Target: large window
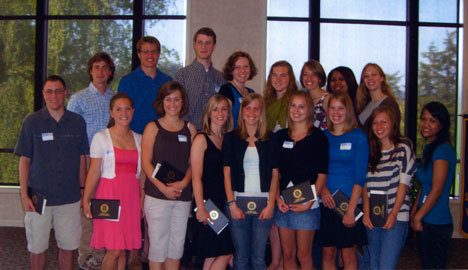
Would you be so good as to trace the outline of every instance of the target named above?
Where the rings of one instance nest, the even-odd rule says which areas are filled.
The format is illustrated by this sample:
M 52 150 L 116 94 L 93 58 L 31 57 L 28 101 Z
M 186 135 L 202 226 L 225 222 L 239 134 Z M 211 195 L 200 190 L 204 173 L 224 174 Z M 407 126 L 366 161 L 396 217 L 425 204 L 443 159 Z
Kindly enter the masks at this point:
M 267 42 L 267 71 L 273 62 L 283 59 L 290 61 L 294 68 L 297 76 L 303 63 L 308 59 L 315 59 L 321 62 L 326 72 L 340 65 L 349 66 L 354 72 L 359 83 L 362 67 L 369 62 L 377 63 L 383 68 L 398 100 L 404 121 L 402 124 L 406 135 L 416 144 L 417 156 L 421 155 L 424 141 L 419 134 L 418 126 L 420 109 L 429 101 L 438 100 L 445 104 L 451 113 L 452 141 L 458 152 L 459 139 L 457 126 L 460 109 L 459 96 L 461 92 L 461 63 L 461 41 L 463 23 L 462 19 L 463 1 L 459 0 L 440 1 L 436 0 L 413 1 L 409 0 L 383 0 L 379 1 L 367 0 L 302 0 L 297 3 L 285 0 L 268 0 L 267 18 L 268 22 Z M 454 190 L 456 196 L 459 188 L 455 186 Z
M 0 110 L 1 114 L 0 127 L 2 134 L 0 138 L 0 184 L 18 184 L 18 158 L 12 153 L 16 142 L 23 118 L 29 113 L 42 107 L 41 84 L 47 75 L 58 74 L 65 78 L 70 94 L 86 87 L 89 82 L 86 65 L 89 58 L 97 52 L 104 51 L 110 54 L 116 65 L 116 73 L 110 87 L 116 90 L 119 79 L 138 65 L 134 44 L 144 35 L 154 35 L 161 41 L 162 49 L 159 66 L 163 71 L 173 76 L 176 70 L 182 67 L 185 56 L 185 34 L 186 0 L 165 0 L 155 1 L 133 0 L 26 0 L 18 1 L 0 0 Z

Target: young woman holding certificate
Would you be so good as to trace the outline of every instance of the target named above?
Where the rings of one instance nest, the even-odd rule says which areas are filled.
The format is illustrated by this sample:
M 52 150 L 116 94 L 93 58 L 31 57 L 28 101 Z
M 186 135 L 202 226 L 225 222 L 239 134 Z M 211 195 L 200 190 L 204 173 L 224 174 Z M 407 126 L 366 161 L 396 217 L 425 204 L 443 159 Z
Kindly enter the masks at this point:
M 353 107 L 352 101 L 348 94 L 343 92 L 337 92 L 330 95 L 328 107 L 328 128 L 325 132 L 329 143 L 329 161 L 328 178 L 325 186 L 322 190 L 321 223 L 320 238 L 323 249 L 323 269 L 333 269 L 337 266 L 335 262 L 337 249 L 341 249 L 341 255 L 345 269 L 357 269 L 356 245 L 363 245 L 367 244 L 366 232 L 361 219 L 355 221 L 355 209 L 360 207 L 362 188 L 365 184 L 368 164 L 369 149 L 366 135 L 358 126 Z M 334 207 L 340 207 L 331 194 L 338 191 L 343 193 L 349 199 L 347 211 L 343 217 L 339 216 Z
M 93 229 L 90 246 L 97 249 L 105 248 L 106 252 L 102 264 L 102 269 L 125 269 L 126 261 L 125 250 L 138 250 L 141 246 L 141 234 L 140 225 L 142 184 L 145 177 L 140 168 L 140 150 L 141 136 L 131 131 L 130 126 L 134 110 L 132 101 L 125 93 L 118 93 L 110 100 L 110 114 L 111 118 L 108 128 L 97 133 L 93 138 L 90 150 L 90 162 L 83 199 L 83 210 L 86 217 L 92 218 L 90 206 L 91 198 L 102 199 L 110 199 L 119 200 L 121 208 L 118 221 L 99 219 L 93 220 Z
M 202 132 L 195 136 L 191 150 L 192 185 L 197 209 L 196 213 L 196 217 L 198 221 L 194 223 L 193 232 L 193 244 L 192 248 L 195 255 L 204 258 L 203 270 L 207 270 L 226 269 L 230 259 L 232 258 L 233 247 L 229 227 L 226 228 L 218 235 L 208 226 L 207 222 L 214 222 L 214 220 L 209 220 L 210 216 L 205 206 L 204 200 L 211 200 L 220 211 L 223 211 L 226 200 L 226 195 L 224 190 L 222 154 L 221 150 L 224 134 L 232 129 L 231 104 L 227 98 L 218 94 L 209 99 L 204 111 Z
M 149 259 L 150 269 L 180 269 L 180 259 L 183 254 L 186 230 L 192 196 L 191 173 L 189 161 L 192 138 L 196 133 L 195 127 L 190 123 L 181 119 L 188 112 L 188 100 L 186 92 L 179 83 L 172 81 L 164 84 L 159 90 L 154 106 L 160 118 L 146 125 L 142 139 L 142 166 L 146 174 L 144 209 L 148 225 L 148 233 L 150 242 L 149 253 Z M 176 181 L 166 181 L 157 178 L 154 172 L 157 165 L 164 163 L 176 168 L 178 172 L 185 175 L 180 179 L 173 179 Z
M 370 269 L 396 269 L 400 253 L 404 245 L 408 229 L 409 220 L 410 200 L 407 191 L 416 168 L 415 163 L 415 156 L 409 140 L 401 136 L 399 119 L 390 106 L 382 105 L 375 109 L 369 118 L 371 126 L 369 137 L 370 154 L 369 165 L 366 182 L 366 186 L 363 190 L 363 204 L 364 212 L 363 221 L 367 229 Z M 382 204 L 387 206 L 382 208 L 370 204 L 373 195 L 383 198 Z M 384 226 L 378 228 L 375 223 L 379 220 L 373 217 L 382 217 Z
M 237 129 L 225 135 L 222 148 L 223 154 L 225 191 L 227 199 L 226 211 L 231 221 L 231 233 L 235 249 L 234 258 L 234 269 L 266 269 L 264 257 L 267 239 L 272 225 L 276 194 L 278 187 L 278 172 L 273 133 L 269 132 L 266 121 L 265 109 L 262 97 L 258 94 L 248 94 L 241 102 Z M 267 203 L 263 209 L 258 209 L 258 215 L 248 215 L 242 209 L 243 205 L 236 203 L 236 200 L 256 200 L 256 203 Z
M 326 180 L 328 169 L 328 142 L 326 137 L 320 129 L 313 126 L 314 106 L 312 99 L 308 93 L 302 91 L 293 93 L 289 105 L 288 128 L 280 130 L 276 133 L 277 137 L 277 146 L 279 150 L 279 157 L 278 161 L 280 174 L 280 193 L 289 186 L 296 185 L 306 182 L 311 185 L 315 183 L 317 194 L 320 194 Z M 278 227 L 283 251 L 283 269 L 297 269 L 296 256 L 300 263 L 300 268 L 309 270 L 313 269 L 312 246 L 315 230 L 320 229 L 320 212 L 317 201 L 311 201 L 300 204 L 286 204 L 278 194 L 277 201 L 278 207 L 275 214 L 275 223 Z

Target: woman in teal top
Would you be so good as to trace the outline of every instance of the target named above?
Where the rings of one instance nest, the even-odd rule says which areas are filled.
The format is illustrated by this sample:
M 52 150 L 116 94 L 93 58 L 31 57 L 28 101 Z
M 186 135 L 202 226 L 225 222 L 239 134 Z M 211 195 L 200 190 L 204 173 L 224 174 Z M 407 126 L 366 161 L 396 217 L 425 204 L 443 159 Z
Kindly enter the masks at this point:
M 456 154 L 450 143 L 450 116 L 445 106 L 439 102 L 430 102 L 424 106 L 421 113 L 420 122 L 421 134 L 428 142 L 424 149 L 422 162 L 418 168 L 416 175 L 421 183 L 421 189 L 411 213 L 411 223 L 412 227 L 417 233 L 417 240 L 422 269 L 436 269 L 445 268 L 447 260 L 447 253 L 448 247 L 453 231 L 452 217 L 450 212 L 449 203 L 449 192 L 454 178 L 456 161 Z

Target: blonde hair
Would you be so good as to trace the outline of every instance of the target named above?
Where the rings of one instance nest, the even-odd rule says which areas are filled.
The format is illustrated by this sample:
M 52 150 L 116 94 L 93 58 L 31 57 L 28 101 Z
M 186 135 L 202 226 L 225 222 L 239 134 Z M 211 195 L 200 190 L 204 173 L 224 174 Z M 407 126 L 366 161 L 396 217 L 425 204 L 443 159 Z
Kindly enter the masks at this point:
M 306 113 L 307 117 L 308 133 L 310 133 L 314 127 L 313 123 L 314 123 L 315 118 L 314 105 L 313 101 L 309 93 L 307 92 L 301 91 L 297 91 L 292 94 L 290 99 L 289 102 L 288 110 L 291 105 L 294 98 L 297 97 L 303 98 L 305 100 L 307 111 Z M 294 123 L 291 119 L 290 113 L 288 111 L 288 119 L 287 117 L 288 129 L 288 130 L 291 135 L 293 128 L 294 130 Z
M 228 106 L 228 114 L 229 112 L 228 118 L 225 123 L 222 129 L 222 133 L 224 134 L 232 129 L 233 125 L 232 113 L 232 105 L 230 100 L 224 96 L 219 94 L 216 94 L 209 99 L 205 107 L 202 122 L 202 131 L 207 134 L 210 135 L 212 134 L 211 127 L 211 123 L 210 114 L 222 101 L 226 101 L 226 102 Z
M 383 77 L 383 80 L 380 87 L 383 94 L 390 97 L 395 98 L 391 87 L 388 83 L 385 73 L 379 65 L 375 63 L 367 63 L 362 70 L 361 75 L 359 86 L 358 85 L 356 96 L 356 111 L 358 114 L 362 112 L 371 99 L 370 96 L 369 89 L 365 86 L 364 79 L 364 75 L 366 71 L 369 67 L 374 67 L 378 71 L 379 75 Z
M 330 112 L 329 107 L 330 109 L 331 102 L 334 100 L 341 102 L 344 106 L 345 107 L 346 115 L 344 123 L 344 128 L 343 130 L 345 133 L 351 131 L 356 128 L 358 127 L 358 125 L 352 101 L 350 97 L 347 93 L 340 92 L 336 92 L 336 93 L 329 94 L 329 98 L 327 106 L 328 110 L 327 109 L 328 113 Z M 327 115 L 327 119 L 328 129 L 331 131 L 335 131 L 334 129 L 334 125 L 330 119 L 331 117 Z
M 259 121 L 257 128 L 256 136 L 259 140 L 263 140 L 268 139 L 268 126 L 266 118 L 266 110 L 263 99 L 261 95 L 257 93 L 253 93 L 244 97 L 241 103 L 238 118 L 238 134 L 241 139 L 248 139 L 248 134 L 244 119 L 244 114 L 243 109 L 255 100 L 259 100 L 261 108 L 261 113 Z

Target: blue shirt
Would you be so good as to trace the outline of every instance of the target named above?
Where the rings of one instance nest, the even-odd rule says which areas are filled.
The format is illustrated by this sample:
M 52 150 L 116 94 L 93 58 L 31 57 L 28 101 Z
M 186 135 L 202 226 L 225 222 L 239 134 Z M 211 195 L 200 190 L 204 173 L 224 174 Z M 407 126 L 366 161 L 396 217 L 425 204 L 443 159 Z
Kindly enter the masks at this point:
M 329 145 L 329 152 L 328 175 L 326 184 L 331 193 L 339 189 L 350 198 L 352 193 L 353 186 L 356 184 L 360 186 L 364 186 L 366 179 L 369 154 L 369 148 L 367 138 L 363 131 L 360 129 L 356 129 L 339 136 L 334 135 L 328 130 L 324 131 L 328 139 Z
M 158 118 L 152 105 L 155 100 L 158 92 L 162 85 L 167 82 L 172 81 L 171 77 L 165 74 L 158 69 L 156 76 L 154 79 L 146 75 L 143 71 L 140 66 L 136 70 L 126 75 L 119 81 L 118 92 L 123 92 L 130 96 L 133 102 L 135 110 L 132 121 L 130 125 L 131 129 L 137 133 L 142 134 L 146 125 L 151 121 L 159 119 Z
M 86 123 L 86 126 L 88 141 L 91 142 L 94 135 L 99 131 L 105 129 L 109 121 L 110 115 L 110 111 L 109 106 L 111 98 L 114 96 L 114 92 L 108 87 L 102 95 L 91 81 L 88 87 L 72 95 L 68 103 L 67 109 L 73 112 L 77 113 L 83 117 Z
M 226 97 L 231 100 L 232 104 L 232 114 L 234 126 L 234 128 L 237 128 L 238 124 L 238 118 L 239 112 L 243 98 L 242 96 L 232 83 L 227 83 L 220 87 L 219 94 L 220 94 Z M 250 93 L 254 93 L 254 90 L 250 88 L 246 87 L 246 88 L 250 95 Z
M 64 114 L 58 122 L 50 115 L 46 107 L 29 115 L 24 119 L 14 153 L 19 156 L 24 156 L 30 158 L 30 163 L 28 185 L 30 188 L 42 194 L 46 197 L 48 206 L 61 205 L 78 202 L 80 199 L 80 183 L 79 179 L 80 159 L 81 155 L 85 155 L 89 154 L 89 149 L 84 119 L 78 114 L 65 110 Z
M 452 224 L 452 218 L 449 205 L 449 196 L 451 185 L 452 185 L 455 173 L 456 158 L 456 154 L 452 146 L 448 143 L 445 143 L 438 146 L 433 153 L 432 159 L 428 165 L 427 168 L 419 165 L 416 175 L 421 184 L 421 194 L 419 200 L 419 206 L 421 207 L 425 199 L 432 189 L 433 173 L 433 168 L 435 160 L 444 160 L 449 163 L 447 176 L 445 180 L 442 192 L 436 203 L 433 207 L 422 219 L 425 222 L 433 224 Z M 425 145 L 425 150 L 429 146 Z

